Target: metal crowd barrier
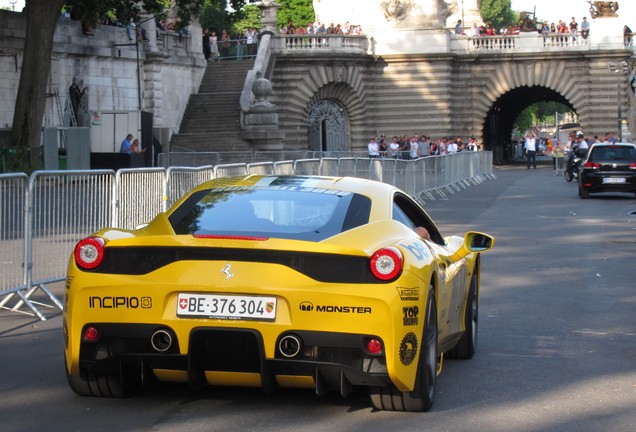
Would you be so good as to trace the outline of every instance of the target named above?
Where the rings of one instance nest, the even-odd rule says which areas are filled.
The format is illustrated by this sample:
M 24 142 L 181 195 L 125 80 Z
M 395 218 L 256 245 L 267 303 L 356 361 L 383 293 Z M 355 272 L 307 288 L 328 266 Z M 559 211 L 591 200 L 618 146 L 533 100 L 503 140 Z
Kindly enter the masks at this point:
M 555 162 L 555 175 L 558 174 L 562 174 L 565 170 L 567 161 L 567 157 L 565 155 L 563 156 L 553 158 L 555 159 L 554 164 Z
M 46 319 L 40 309 L 45 307 L 62 309 L 62 304 L 46 285 L 64 280 L 69 259 L 77 241 L 104 227 L 133 229 L 149 221 L 194 187 L 214 178 L 252 174 L 275 175 L 313 175 L 350 176 L 381 181 L 400 188 L 420 201 L 445 196 L 494 176 L 492 170 L 492 155 L 488 152 L 465 152 L 449 156 L 438 156 L 412 160 L 354 157 L 336 158 L 332 157 L 231 164 L 199 167 L 183 167 L 102 170 L 37 171 L 28 177 L 24 174 L 0 174 L 0 308 Z
M 26 235 L 25 228 L 27 224 L 24 217 L 27 213 L 27 204 L 29 199 L 28 176 L 24 174 L 0 174 L 0 277 L 0 309 L 18 310 L 20 309 L 9 306 L 9 302 L 17 298 L 18 301 L 25 301 L 34 313 L 38 310 L 27 300 L 22 291 L 26 288 L 25 277 L 26 270 L 21 264 L 29 260 L 25 257 L 25 241 Z

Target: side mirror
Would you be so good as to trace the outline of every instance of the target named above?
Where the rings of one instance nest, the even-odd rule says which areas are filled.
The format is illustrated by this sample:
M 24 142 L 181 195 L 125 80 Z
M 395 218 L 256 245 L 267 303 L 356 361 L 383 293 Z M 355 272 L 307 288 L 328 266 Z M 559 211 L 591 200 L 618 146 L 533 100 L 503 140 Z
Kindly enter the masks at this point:
M 452 261 L 457 261 L 465 257 L 471 253 L 475 253 L 484 252 L 491 249 L 494 245 L 495 241 L 493 237 L 483 233 L 469 231 L 465 234 L 463 244 L 451 257 Z
M 486 251 L 492 248 L 494 244 L 494 238 L 486 234 L 475 232 L 469 232 L 465 235 L 464 242 L 464 247 L 466 247 L 472 252 L 481 252 Z

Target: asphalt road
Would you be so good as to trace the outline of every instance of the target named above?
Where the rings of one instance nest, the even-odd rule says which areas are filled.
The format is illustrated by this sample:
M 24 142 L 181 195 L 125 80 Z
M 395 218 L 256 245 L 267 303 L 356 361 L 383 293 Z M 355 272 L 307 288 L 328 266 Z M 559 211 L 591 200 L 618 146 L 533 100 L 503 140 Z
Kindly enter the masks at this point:
M 55 310 L 46 310 L 47 322 L 0 310 L 0 432 L 55 431 L 299 431 L 403 431 L 630 432 L 636 431 L 636 286 L 633 263 L 636 256 L 636 214 L 636 199 L 627 195 L 579 200 L 575 185 L 554 176 L 547 164 L 528 171 L 523 165 L 495 169 L 497 178 L 425 205 L 445 235 L 472 229 L 490 233 L 496 237 L 495 249 L 483 256 L 478 353 L 471 361 L 446 361 L 438 382 L 435 405 L 430 413 L 395 413 L 370 410 L 364 391 L 343 399 L 336 394 L 318 398 L 310 391 L 282 390 L 268 396 L 255 389 L 210 388 L 196 393 L 181 385 L 159 385 L 129 400 L 110 400 L 75 396 L 67 386 L 63 368 L 61 317 Z M 63 288 L 57 284 L 52 290 L 61 297 Z

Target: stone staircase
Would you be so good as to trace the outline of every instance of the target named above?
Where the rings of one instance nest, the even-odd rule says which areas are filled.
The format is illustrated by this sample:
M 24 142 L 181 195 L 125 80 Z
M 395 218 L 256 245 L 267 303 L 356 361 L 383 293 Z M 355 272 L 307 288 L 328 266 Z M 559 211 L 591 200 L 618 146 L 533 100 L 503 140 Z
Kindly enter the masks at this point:
M 246 60 L 238 61 L 230 60 L 209 63 L 200 85 L 199 92 L 190 96 L 180 127 L 179 133 L 172 136 L 171 147 L 175 152 L 181 149 L 186 149 L 199 152 L 221 152 L 248 151 L 252 150 L 250 144 L 240 138 L 240 97 L 247 72 L 253 68 L 254 64 L 253 60 Z

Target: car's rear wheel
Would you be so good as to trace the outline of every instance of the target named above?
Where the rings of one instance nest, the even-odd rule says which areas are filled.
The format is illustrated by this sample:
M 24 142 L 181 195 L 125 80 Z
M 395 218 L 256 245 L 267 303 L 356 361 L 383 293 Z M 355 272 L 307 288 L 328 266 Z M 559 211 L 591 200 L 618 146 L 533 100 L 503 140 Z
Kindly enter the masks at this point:
M 130 397 L 137 393 L 141 387 L 141 375 L 137 374 L 138 368 L 128 365 L 120 364 L 120 373 L 92 373 L 87 370 L 83 377 L 78 375 L 70 375 L 66 369 L 66 374 L 69 385 L 76 394 L 83 396 L 90 396 L 114 398 L 125 398 Z
M 479 277 L 478 272 L 478 264 L 476 264 L 471 280 L 467 299 L 466 310 L 464 315 L 465 327 L 465 331 L 457 345 L 450 352 L 452 358 L 463 359 L 471 359 L 476 351 L 478 330 L 478 281 Z
M 578 191 L 581 199 L 589 199 L 590 195 L 589 191 L 586 190 L 580 186 L 579 187 Z
M 413 392 L 401 392 L 392 384 L 385 387 L 374 387 L 369 390 L 370 399 L 373 407 L 377 409 L 395 411 L 408 411 L 413 412 L 428 411 L 433 405 L 439 358 L 438 341 L 438 331 L 436 305 L 432 287 L 431 286 L 427 300 L 423 343 L 418 360 L 418 368 Z

